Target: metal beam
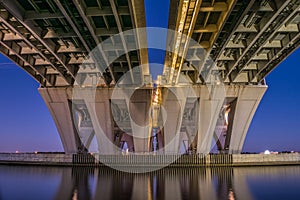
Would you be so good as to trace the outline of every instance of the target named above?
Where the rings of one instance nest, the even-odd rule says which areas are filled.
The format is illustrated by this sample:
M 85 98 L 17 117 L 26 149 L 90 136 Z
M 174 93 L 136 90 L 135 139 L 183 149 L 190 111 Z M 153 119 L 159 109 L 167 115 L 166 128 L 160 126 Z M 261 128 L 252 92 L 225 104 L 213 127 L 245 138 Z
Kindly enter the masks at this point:
M 102 47 L 103 51 L 111 51 L 115 50 L 116 51 L 120 51 L 124 50 L 123 45 L 121 44 L 114 44 L 113 46 L 113 50 L 111 49 L 111 45 L 107 43 L 103 44 Z M 127 47 L 129 51 L 132 51 L 137 49 L 136 44 L 134 43 L 128 43 L 127 41 Z
M 209 58 L 213 46 L 216 41 L 217 38 L 220 34 L 225 24 L 225 23 L 233 9 L 237 1 L 238 0 L 230 0 L 228 1 L 227 2 L 227 10 L 222 12 L 221 13 L 216 24 L 217 30 L 216 32 L 212 32 L 212 36 L 210 37 L 209 44 L 209 48 L 205 49 L 207 50 L 206 54 L 204 58 L 204 63 L 203 61 L 200 67 L 199 65 L 199 77 L 202 77 L 203 80 L 201 80 L 206 82 L 209 78 L 208 74 L 210 74 L 210 72 L 214 66 L 214 61 Z M 204 66 L 206 65 L 207 67 Z M 204 70 L 202 69 L 205 68 Z
M 73 30 L 79 38 L 81 41 L 83 45 L 89 53 L 91 50 L 91 48 L 89 47 L 79 31 L 74 23 L 63 6 L 59 0 L 53 0 L 60 10 L 65 17 L 68 22 L 69 23 Z
M 12 33 L 8 33 L 4 34 L 3 32 L 4 36 L 3 37 L 3 41 L 14 41 L 23 40 L 22 37 L 19 36 L 19 35 Z
M 38 52 L 40 56 L 49 62 L 53 68 L 55 68 L 62 77 L 64 77 L 67 83 L 70 84 L 72 83 L 72 79 L 71 81 L 70 77 L 66 76 L 65 72 L 56 66 L 51 62 L 50 62 L 49 57 L 48 57 L 41 52 L 37 47 L 38 46 L 33 45 L 28 39 L 13 26 L 8 22 L 8 19 L 4 19 L 0 12 L 0 21 L 3 23 L 13 32 L 19 35 L 19 37 L 21 37 L 24 42 L 37 52 Z M 21 27 L 16 27 L 19 28 Z
M 96 16 L 103 16 L 114 15 L 111 7 L 102 7 L 102 9 L 99 9 L 99 7 L 87 7 L 85 10 L 85 14 L 87 17 Z M 117 13 L 119 13 L 121 15 L 130 15 L 129 8 L 127 7 L 122 6 L 117 8 Z
M 144 0 L 128 0 L 129 8 L 133 25 L 134 28 L 141 28 L 146 27 L 146 20 L 145 13 Z M 143 75 L 149 75 L 148 55 L 148 50 L 145 48 L 140 48 L 143 46 L 147 46 L 147 33 L 144 31 L 138 31 L 138 29 L 136 29 L 137 31 L 135 32 L 136 36 L 136 39 L 138 48 L 140 64 L 142 68 Z
M 175 41 L 173 48 L 177 45 L 179 45 L 179 48 L 175 49 L 176 53 L 175 51 L 172 55 L 172 58 L 168 80 L 167 80 L 169 84 L 177 84 L 179 80 L 179 75 L 180 75 L 185 56 L 187 52 L 188 48 L 185 47 L 189 45 L 189 40 L 186 39 L 190 37 L 191 37 L 195 26 L 202 0 L 189 0 L 191 1 L 186 1 L 181 3 L 179 6 L 180 13 L 177 18 L 176 27 L 176 31 L 180 31 L 179 32 L 187 35 L 187 37 L 183 37 L 185 36 L 179 34 Z M 179 55 L 181 56 L 179 59 Z M 176 71 L 177 68 L 177 73 Z
M 59 39 L 66 38 L 72 38 L 77 37 L 76 33 L 72 32 L 65 33 L 65 32 L 57 30 L 56 31 L 50 30 L 46 31 L 43 35 L 42 38 L 46 39 L 50 39 L 61 38 Z
M 14 41 L 4 42 L 3 39 L 3 34 L 4 33 L 0 32 L 0 42 L 1 46 L 0 51 L 10 58 L 12 60 L 22 68 L 42 85 L 44 86 L 46 85 L 45 81 L 52 86 L 54 84 L 49 78 L 49 77 L 44 76 L 46 75 L 46 71 L 43 72 L 34 67 L 36 60 L 35 58 L 30 55 L 29 55 L 25 57 L 20 55 L 22 48 Z M 9 51 L 5 51 L 3 47 L 4 47 Z
M 279 15 L 292 0 L 288 0 L 283 3 L 283 5 L 269 18 L 271 19 L 266 19 L 265 18 L 266 22 L 262 22 L 263 26 L 261 25 L 260 25 L 261 27 L 259 32 L 254 38 L 249 41 L 250 42 L 247 46 L 247 47 L 239 57 L 235 63 L 229 70 L 226 75 L 227 77 L 236 67 L 236 66 L 242 63 L 242 59 L 244 58 L 251 48 L 253 48 L 254 45 L 257 41 L 263 34 L 267 33 L 269 33 L 265 31 L 269 28 L 270 25 Z M 274 26 L 279 26 L 282 24 L 277 24 Z
M 254 73 L 252 80 L 256 77 L 258 82 L 262 81 L 270 72 L 288 56 L 299 47 L 300 43 L 300 33 L 298 33 L 295 37 L 288 42 L 273 58 L 269 60 L 269 62 L 262 67 L 255 75 Z
M 46 19 L 53 19 L 64 18 L 64 15 L 60 13 L 48 13 L 50 12 L 43 13 L 39 13 L 35 11 L 27 11 L 25 12 L 24 21 L 29 20 Z
M 212 47 L 216 39 L 220 32 L 220 31 L 223 27 L 226 20 L 229 16 L 229 15 L 231 12 L 237 0 L 228 0 L 227 3 L 227 10 L 222 12 L 216 25 L 217 25 L 217 30 L 218 30 L 217 32 L 213 32 L 213 34 L 210 39 L 210 47 Z M 211 48 L 209 51 L 210 52 Z
M 221 12 L 226 11 L 228 10 L 228 6 L 226 2 L 215 2 L 217 3 L 213 3 L 215 4 L 211 6 L 212 5 L 207 6 L 205 5 L 200 7 L 199 13 L 200 12 Z
M 8 11 L 13 14 L 16 19 L 18 19 L 18 23 L 20 23 L 20 25 L 16 25 L 15 23 L 10 24 L 8 23 L 8 19 L 4 19 L 2 14 L 1 17 L 2 21 L 6 24 L 6 26 L 13 30 L 13 32 L 18 33 L 28 45 L 30 45 L 39 52 L 42 57 L 48 60 L 50 59 L 48 55 L 43 54 L 38 48 L 29 41 L 32 38 L 27 39 L 19 30 L 25 28 L 32 37 L 49 51 L 61 65 L 64 69 L 63 71 L 60 67 L 61 66 L 57 66 L 52 63 L 52 67 L 56 69 L 67 82 L 67 83 L 72 84 L 74 76 L 74 71 L 69 69 L 72 66 L 67 66 L 65 62 L 62 60 L 66 60 L 65 56 L 62 55 L 58 56 L 55 51 L 56 46 L 54 43 L 50 44 L 52 42 L 43 40 L 41 36 L 42 34 L 42 30 L 41 30 L 32 23 L 29 21 L 24 22 L 22 16 L 22 11 L 16 9 L 20 7 L 18 4 L 15 0 L 6 1 L 8 0 L 1 0 L 2 4 L 7 10 Z M 65 70 L 69 72 L 72 77 L 71 79 L 68 74 L 66 74 Z M 16 27 L 12 26 L 15 25 Z
M 127 45 L 123 34 L 120 34 L 120 37 L 124 48 L 125 54 L 128 64 L 128 66 L 129 68 L 132 81 L 134 82 L 134 78 L 132 70 L 132 67 L 130 59 L 128 52 L 129 52 L 127 48 Z M 119 16 L 114 0 L 109 0 L 111 5 L 112 10 L 114 15 L 119 32 L 121 33 L 123 32 L 120 19 Z
M 101 54 L 103 58 L 105 63 L 109 70 L 113 83 L 116 83 L 116 81 L 112 70 L 110 64 L 109 66 L 108 60 L 103 49 L 99 48 L 98 47 L 99 42 L 100 44 L 99 38 L 97 36 L 97 30 L 95 31 L 86 15 L 85 14 L 83 7 L 82 8 L 83 2 L 79 0 L 73 0 L 73 2 L 77 9 L 79 13 L 86 25 L 93 38 L 97 45 L 97 47 Z M 100 4 L 99 4 L 100 6 L 102 5 Z
M 222 36 L 226 38 L 226 39 L 221 38 L 223 39 L 220 41 L 221 42 L 216 44 L 218 48 L 215 48 L 213 54 L 214 55 L 210 55 L 215 62 L 219 56 L 220 57 L 221 55 L 224 51 L 227 45 L 231 40 L 232 35 L 236 32 L 235 31 L 241 23 L 244 17 L 248 12 L 251 8 L 252 6 L 255 2 L 255 0 L 249 0 L 246 2 L 244 1 L 242 2 L 243 6 L 244 9 L 235 11 L 237 12 L 236 16 L 237 20 L 235 23 L 227 24 L 229 25 L 224 25 L 223 29 L 226 29 L 224 30 L 225 31 L 221 30 Z
M 119 32 L 118 28 L 112 28 L 108 29 L 106 28 L 96 28 L 95 33 L 96 36 L 111 36 L 119 33 Z
M 289 13 L 288 17 L 285 17 L 277 16 L 281 14 L 281 12 L 277 12 L 277 14 L 276 18 L 271 18 L 274 20 L 269 20 L 271 21 L 266 24 L 268 25 L 279 17 L 280 19 L 279 23 L 277 20 L 276 24 L 277 23 L 275 27 L 273 28 L 274 30 L 266 32 L 270 34 L 270 35 L 265 36 L 266 34 L 267 33 L 261 34 L 260 33 L 258 38 L 258 36 L 256 36 L 257 40 L 259 37 L 260 41 L 260 42 L 259 45 L 253 45 L 258 43 L 256 43 L 252 44 L 251 48 L 248 49 L 252 56 L 248 55 L 248 59 L 244 60 L 243 61 L 243 65 L 240 66 L 240 64 L 238 60 L 235 65 L 232 67 L 235 67 L 236 65 L 237 73 L 234 73 L 234 75 L 231 75 L 232 81 L 233 81 L 237 78 L 239 73 L 249 64 L 251 60 L 250 58 L 254 59 L 254 56 L 259 54 L 259 53 L 267 42 L 271 40 L 271 38 L 273 38 L 277 32 L 281 30 L 282 24 L 286 24 L 298 11 L 299 13 L 300 4 L 298 1 L 298 6 L 290 13 Z M 285 8 L 280 9 L 280 10 L 286 13 L 288 11 L 283 11 Z M 240 57 L 241 59 L 242 57 L 243 56 L 247 56 L 247 54 L 245 54 Z M 287 7 L 287 4 L 282 5 L 284 6 Z M 264 37 L 261 37 L 261 35 L 264 35 Z M 268 26 L 267 28 L 272 28 Z M 260 40 L 264 39 L 264 41 L 262 41 Z M 289 12 L 291 9 L 290 7 Z M 299 33 L 299 28 L 298 31 Z
M 193 32 L 196 33 L 202 33 L 217 32 L 218 30 L 218 28 L 216 24 L 208 24 L 208 25 L 200 27 L 196 29 L 195 28 Z

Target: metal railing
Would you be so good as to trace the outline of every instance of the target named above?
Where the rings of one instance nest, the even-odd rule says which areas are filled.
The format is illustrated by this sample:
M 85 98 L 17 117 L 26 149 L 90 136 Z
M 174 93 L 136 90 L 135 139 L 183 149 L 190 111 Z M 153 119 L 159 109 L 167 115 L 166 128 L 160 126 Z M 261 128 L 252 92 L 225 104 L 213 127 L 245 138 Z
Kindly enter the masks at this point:
M 218 166 L 228 166 L 232 165 L 232 154 L 213 154 L 205 156 L 199 155 L 138 155 L 133 155 L 135 154 L 127 155 L 110 155 L 74 154 L 73 157 L 73 165 L 103 166 L 107 165 L 108 166 L 121 166 L 150 167 L 195 167 Z

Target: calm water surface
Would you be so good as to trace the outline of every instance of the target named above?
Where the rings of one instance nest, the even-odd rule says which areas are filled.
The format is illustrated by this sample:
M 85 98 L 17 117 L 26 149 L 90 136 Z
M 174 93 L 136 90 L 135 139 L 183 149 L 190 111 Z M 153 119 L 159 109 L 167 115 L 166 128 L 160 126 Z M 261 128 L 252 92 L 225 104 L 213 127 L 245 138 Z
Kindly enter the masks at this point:
M 32 200 L 37 199 L 41 200 L 52 199 L 81 199 L 85 200 L 94 199 L 134 199 L 141 200 L 145 199 L 149 200 L 154 199 L 202 199 L 206 200 L 221 199 L 260 199 L 264 200 L 269 199 L 300 199 L 300 166 L 266 167 L 221 168 L 181 169 L 166 169 L 145 174 L 135 174 L 119 172 L 111 169 L 97 168 L 42 167 L 22 166 L 16 166 L 0 165 L 0 200 L 28 199 Z

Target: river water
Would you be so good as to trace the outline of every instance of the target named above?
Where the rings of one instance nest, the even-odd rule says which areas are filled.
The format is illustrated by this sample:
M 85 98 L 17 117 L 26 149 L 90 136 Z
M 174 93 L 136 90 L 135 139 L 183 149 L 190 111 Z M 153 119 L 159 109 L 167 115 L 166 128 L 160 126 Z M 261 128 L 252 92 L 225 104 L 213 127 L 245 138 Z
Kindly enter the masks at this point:
M 269 199 L 300 199 L 300 166 L 245 167 L 227 168 L 197 168 L 188 169 L 170 168 L 144 174 L 135 174 L 116 171 L 108 168 L 92 168 L 52 167 L 18 166 L 0 165 L 0 200 L 29 199 L 29 200 L 76 199 L 81 199 L 85 200 L 94 199 L 125 199 L 142 200 L 169 199 L 173 200 L 178 199 L 202 199 L 206 200 L 221 199 L 260 199 L 264 200 Z

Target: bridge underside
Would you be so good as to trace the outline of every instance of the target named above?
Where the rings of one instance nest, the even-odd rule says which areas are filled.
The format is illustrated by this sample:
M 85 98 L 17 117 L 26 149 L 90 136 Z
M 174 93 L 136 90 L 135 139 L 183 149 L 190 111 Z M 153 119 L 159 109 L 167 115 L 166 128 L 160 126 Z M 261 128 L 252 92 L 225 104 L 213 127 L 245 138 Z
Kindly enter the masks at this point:
M 167 40 L 164 72 L 158 79 L 158 87 L 151 84 L 148 66 L 148 53 L 146 48 L 147 38 L 146 32 L 131 36 L 134 40 L 127 41 L 124 35 L 112 40 L 113 35 L 132 29 L 146 26 L 144 0 L 49 0 L 45 1 L 31 0 L 0 0 L 0 52 L 7 56 L 41 84 L 39 91 L 51 113 L 59 133 L 66 153 L 74 153 L 88 150 L 94 138 L 96 138 L 99 154 L 116 154 L 124 152 L 177 154 L 218 152 L 229 153 L 240 153 L 250 124 L 256 110 L 267 88 L 264 78 L 300 45 L 300 0 L 264 0 L 260 1 L 250 0 L 170 0 L 169 28 L 180 34 L 176 37 L 167 36 Z M 141 80 L 144 85 L 138 89 L 129 87 L 117 88 L 118 83 L 128 71 L 131 78 Z M 84 61 L 95 48 L 106 69 L 98 65 L 97 61 L 83 66 Z M 108 41 L 101 49 L 96 46 L 104 41 Z M 135 72 L 136 66 L 143 66 Z M 99 71 L 90 71 L 94 67 Z M 116 57 L 112 63 L 108 61 Z M 90 86 L 96 81 L 95 87 Z

